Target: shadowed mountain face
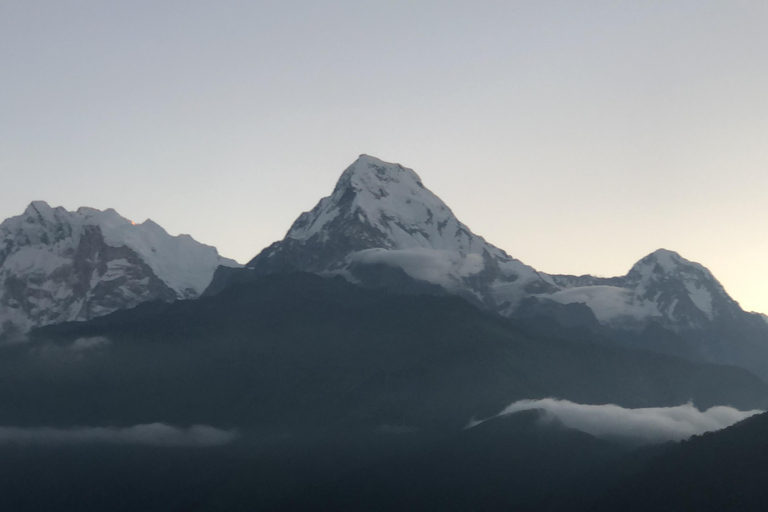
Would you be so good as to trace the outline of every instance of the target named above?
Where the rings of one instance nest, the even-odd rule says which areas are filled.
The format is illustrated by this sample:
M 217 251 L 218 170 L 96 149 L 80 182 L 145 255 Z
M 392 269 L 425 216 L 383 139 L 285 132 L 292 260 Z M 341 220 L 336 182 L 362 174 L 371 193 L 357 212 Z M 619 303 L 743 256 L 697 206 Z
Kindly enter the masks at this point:
M 725 403 L 744 410 L 768 407 L 768 385 L 739 368 L 695 363 L 663 355 L 603 346 L 583 339 L 583 330 L 564 331 L 570 339 L 542 335 L 530 319 L 522 324 L 482 311 L 459 298 L 400 294 L 357 287 L 342 279 L 299 273 L 267 276 L 198 300 L 148 303 L 86 322 L 50 326 L 34 331 L 28 343 L 0 347 L 3 423 L 23 433 L 43 425 L 67 433 L 74 426 L 131 430 L 137 425 L 208 425 L 220 431 L 238 433 L 230 444 L 197 447 L 87 444 L 5 444 L 0 429 L 0 457 L 15 464 L 0 473 L 0 486 L 13 490 L 0 495 L 0 504 L 15 510 L 35 510 L 35 504 L 59 504 L 58 510 L 103 510 L 119 494 L 125 510 L 289 510 L 313 505 L 339 510 L 408 508 L 424 510 L 464 509 L 479 504 L 483 510 L 501 510 L 524 502 L 526 510 L 553 510 L 556 503 L 586 502 L 614 480 L 592 479 L 633 446 L 599 439 L 554 423 L 540 424 L 537 411 L 495 418 L 464 431 L 471 418 L 490 418 L 518 399 L 557 397 L 583 404 L 617 403 L 626 407 L 673 406 L 692 400 L 701 409 Z M 40 467 L 51 468 L 52 479 L 30 486 Z M 40 488 L 53 498 L 41 501 Z M 99 492 L 87 492 L 92 482 Z
M 0 508 L 17 512 L 52 510 L 67 512 L 95 512 L 103 510 L 161 512 L 173 511 L 332 510 L 518 510 L 533 511 L 573 510 L 616 481 L 613 477 L 605 478 L 605 468 L 631 452 L 632 445 L 600 439 L 553 424 L 541 425 L 538 411 L 529 411 L 485 423 L 481 428 L 455 432 L 409 432 L 392 428 L 371 432 L 342 430 L 320 436 L 285 437 L 267 444 L 257 436 L 243 435 L 238 441 L 225 447 L 194 448 L 105 445 L 96 443 L 75 445 L 25 445 L 0 443 L 0 454 L 4 462 L 0 467 Z
M 325 279 L 310 274 L 270 275 L 251 284 L 231 287 L 218 295 L 198 300 L 148 304 L 84 324 L 72 323 L 38 330 L 31 345 L 5 347 L 0 363 L 7 386 L 0 398 L 0 408 L 9 422 L 28 424 L 98 424 L 117 416 L 129 425 L 157 421 L 173 424 L 208 424 L 214 420 L 222 424 L 284 431 L 342 424 L 378 426 L 388 424 L 422 428 L 461 428 L 473 417 L 489 417 L 518 399 L 556 397 L 580 403 L 614 403 L 629 407 L 668 406 L 694 401 L 699 408 L 725 404 L 744 409 L 763 408 L 768 394 L 765 383 L 737 368 L 691 363 L 677 358 L 598 345 L 573 336 L 570 340 L 542 336 L 495 315 L 486 314 L 458 298 L 417 295 L 405 296 L 355 287 L 341 278 Z M 109 343 L 95 344 L 92 350 L 75 350 L 76 340 L 106 339 Z
M 515 259 L 475 234 L 455 217 L 448 206 L 424 186 L 418 175 L 410 169 L 363 155 L 343 172 L 331 195 L 320 200 L 313 209 L 300 215 L 282 241 L 270 245 L 248 263 L 245 269 L 219 269 L 206 293 L 212 295 L 232 283 L 248 281 L 270 273 L 301 271 L 342 276 L 359 285 L 393 287 L 402 291 L 405 281 L 411 281 L 410 288 L 439 289 L 462 297 L 483 308 L 508 317 L 525 318 L 549 317 L 567 325 L 584 325 L 629 347 L 643 348 L 697 360 L 738 365 L 768 377 L 768 324 L 757 315 L 744 312 L 706 268 L 663 248 L 643 258 L 624 277 L 598 278 L 591 276 L 546 275 Z
M 339 439 L 328 441 L 324 448 L 305 447 L 307 453 L 319 452 L 330 458 L 343 458 L 354 463 L 344 468 L 333 468 L 318 457 L 305 457 L 304 472 L 296 471 L 295 487 L 288 492 L 254 486 L 253 482 L 259 473 L 255 465 L 213 493 L 196 508 L 198 512 L 218 510 L 245 511 L 255 503 L 263 504 L 271 510 L 287 511 L 294 510 L 386 511 L 397 510 L 463 511 L 468 510 L 499 511 L 509 510 L 538 511 L 573 510 L 575 505 L 588 502 L 596 489 L 607 487 L 614 479 L 595 482 L 594 476 L 603 476 L 603 469 L 632 450 L 632 445 L 604 440 L 554 424 L 541 424 L 541 412 L 533 410 L 489 421 L 474 429 L 440 435 L 389 431 L 367 439 L 348 434 L 342 443 Z M 325 471 L 305 471 L 308 464 L 324 467 Z M 286 465 L 287 460 L 276 461 L 277 468 Z

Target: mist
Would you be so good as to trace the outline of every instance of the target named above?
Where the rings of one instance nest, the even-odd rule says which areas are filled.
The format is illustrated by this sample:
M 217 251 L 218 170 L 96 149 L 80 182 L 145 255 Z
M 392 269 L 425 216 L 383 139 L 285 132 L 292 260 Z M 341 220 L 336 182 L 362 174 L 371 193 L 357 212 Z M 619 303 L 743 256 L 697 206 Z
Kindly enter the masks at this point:
M 223 430 L 205 425 L 195 425 L 185 429 L 159 423 L 151 424 L 142 424 L 124 428 L 106 427 L 76 427 L 68 429 L 45 427 L 22 428 L 18 427 L 0 427 L 0 444 L 78 444 L 93 443 L 135 445 L 198 447 L 225 445 L 232 442 L 240 436 L 235 430 Z
M 411 248 L 398 250 L 376 249 L 368 249 L 352 254 L 349 259 L 354 263 L 367 264 L 382 264 L 401 269 L 413 278 L 450 288 L 454 284 L 449 276 L 470 276 L 483 270 L 484 262 L 481 254 L 469 254 L 462 257 L 450 251 L 421 248 Z
M 717 406 L 701 411 L 691 403 L 673 407 L 640 408 L 631 409 L 612 404 L 598 405 L 579 404 L 565 400 L 549 398 L 538 400 L 523 400 L 515 402 L 504 409 L 498 416 L 534 409 L 544 411 L 543 423 L 557 421 L 569 428 L 579 430 L 597 437 L 625 437 L 639 439 L 650 442 L 680 441 L 692 436 L 722 429 L 764 411 L 758 410 L 741 411 L 729 406 Z M 483 422 L 474 420 L 467 426 L 470 428 Z

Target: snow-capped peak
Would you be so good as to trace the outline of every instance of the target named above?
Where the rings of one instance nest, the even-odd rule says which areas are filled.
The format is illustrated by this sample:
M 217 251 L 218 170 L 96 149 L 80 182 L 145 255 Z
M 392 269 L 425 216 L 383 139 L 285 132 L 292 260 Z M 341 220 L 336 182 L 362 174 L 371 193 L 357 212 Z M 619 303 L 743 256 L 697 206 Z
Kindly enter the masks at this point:
M 331 195 L 322 199 L 313 209 L 300 215 L 283 240 L 270 246 L 252 260 L 247 266 L 262 273 L 292 270 L 300 270 L 321 273 L 339 273 L 353 280 L 362 279 L 360 269 L 381 265 L 401 270 L 410 277 L 462 293 L 494 308 L 508 308 L 518 302 L 529 290 L 544 291 L 552 286 L 550 280 L 487 242 L 458 220 L 448 206 L 437 196 L 425 187 L 420 177 L 411 169 L 366 155 L 362 155 L 342 173 Z
M 690 261 L 684 258 L 677 252 L 662 248 L 650 253 L 635 264 L 630 271 L 630 274 L 636 274 L 647 277 L 654 274 L 659 275 L 668 275 L 689 272 L 693 270 L 710 279 L 714 279 L 714 276 L 702 265 L 698 263 Z
M 172 236 L 151 220 L 137 225 L 112 209 L 104 210 L 82 207 L 73 213 L 61 207 L 52 207 L 43 201 L 33 201 L 21 215 L 0 222 L 0 336 L 9 329 L 2 324 L 10 322 L 18 332 L 33 326 L 69 320 L 87 319 L 147 300 L 167 300 L 196 297 L 207 287 L 217 266 L 237 266 L 236 262 L 220 257 L 215 248 L 198 243 L 188 235 Z
M 412 169 L 406 168 L 398 164 L 387 163 L 377 158 L 363 154 L 343 172 L 335 188 L 334 193 L 345 192 L 349 187 L 357 193 L 368 193 L 378 199 L 394 194 L 402 196 L 417 195 L 419 190 L 425 190 L 420 178 Z
M 652 318 L 678 328 L 685 328 L 707 324 L 717 316 L 737 306 L 711 272 L 701 264 L 687 260 L 676 252 L 660 248 L 639 260 L 624 277 L 607 278 L 556 276 L 557 283 L 565 289 L 551 296 L 555 300 L 561 302 L 583 302 L 591 308 L 602 322 L 614 325 L 624 323 L 629 319 L 644 321 Z
M 32 201 L 21 216 L 8 219 L 0 225 L 0 236 L 10 244 L 9 236 L 24 234 L 23 243 L 48 245 L 65 236 L 73 236 L 73 243 L 78 243 L 86 226 L 96 226 L 100 229 L 106 243 L 113 247 L 126 246 L 137 252 L 161 280 L 178 293 L 180 297 L 199 295 L 209 283 L 215 269 L 218 265 L 239 266 L 235 261 L 219 256 L 215 248 L 198 242 L 188 235 L 171 236 L 161 226 L 150 220 L 137 224 L 123 217 L 113 209 L 100 210 L 88 207 L 81 207 L 72 213 L 61 207 L 52 208 L 46 201 Z
M 502 251 L 488 244 L 458 220 L 450 209 L 443 201 L 424 186 L 420 178 L 413 170 L 396 163 L 389 163 L 367 155 L 362 155 L 343 172 L 330 196 L 322 199 L 314 209 L 301 215 L 289 230 L 285 238 L 300 242 L 306 242 L 314 238 L 326 240 L 330 237 L 348 239 L 357 251 L 370 249 L 399 250 L 428 250 L 456 252 L 462 258 L 470 254 L 481 254 L 487 249 L 492 255 L 507 259 L 511 259 Z
M 415 172 L 398 164 L 388 163 L 367 155 L 362 155 L 343 172 L 331 196 L 325 198 L 310 212 L 305 213 L 296 221 L 286 236 L 291 239 L 305 241 L 332 228 L 341 220 L 345 223 L 361 223 L 373 229 L 370 235 L 377 240 L 371 246 L 389 249 L 424 248 L 441 249 L 452 249 L 470 252 L 471 243 L 467 228 L 457 220 L 447 205 L 424 186 Z
M 35 200 L 30 203 L 25 210 L 24 216 L 35 216 L 44 221 L 46 220 L 49 221 L 53 220 L 54 214 L 54 210 L 47 202 L 40 200 Z

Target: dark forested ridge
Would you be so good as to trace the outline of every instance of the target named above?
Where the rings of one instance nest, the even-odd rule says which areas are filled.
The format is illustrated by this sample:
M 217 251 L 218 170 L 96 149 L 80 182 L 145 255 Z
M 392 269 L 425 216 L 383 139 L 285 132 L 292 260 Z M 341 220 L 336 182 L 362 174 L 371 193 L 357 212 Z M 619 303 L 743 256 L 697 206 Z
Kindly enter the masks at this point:
M 464 426 L 471 418 L 492 415 L 516 399 L 554 397 L 590 404 L 614 403 L 627 407 L 672 406 L 692 401 L 701 408 L 724 404 L 746 409 L 768 406 L 768 386 L 746 371 L 732 367 L 694 363 L 667 356 L 545 336 L 494 315 L 485 314 L 459 298 L 418 295 L 405 296 L 357 288 L 340 279 L 324 279 L 307 273 L 265 277 L 256 283 L 233 288 L 215 297 L 165 304 L 149 304 L 84 324 L 67 324 L 39 330 L 32 345 L 14 349 L 16 358 L 5 356 L 2 363 L 14 367 L 3 375 L 17 379 L 0 401 L 7 418 L 26 423 L 66 422 L 86 425 L 120 415 L 124 422 L 157 421 L 186 424 L 200 422 L 252 427 L 299 428 L 324 425 L 397 423 L 426 428 L 455 428 Z M 110 340 L 110 345 L 52 369 L 41 353 L 73 343 L 76 339 L 102 336 Z M 21 401 L 13 392 L 52 401 L 49 407 L 14 409 Z M 71 407 L 71 400 L 88 400 L 92 407 Z M 39 380 L 55 379 L 55 387 Z
M 496 419 L 464 431 L 470 419 L 491 417 L 515 400 L 554 397 L 584 404 L 614 403 L 627 407 L 675 406 L 692 400 L 699 408 L 727 404 L 744 410 L 768 406 L 768 385 L 744 369 L 692 362 L 651 352 L 628 350 L 588 341 L 579 330 L 510 320 L 484 312 L 456 297 L 396 293 L 360 288 L 341 280 L 298 273 L 267 276 L 198 300 L 146 304 L 85 323 L 64 324 L 36 330 L 28 342 L 0 347 L 1 408 L 4 425 L 19 427 L 125 427 L 155 423 L 182 427 L 202 424 L 238 434 L 233 442 L 219 446 L 193 447 L 60 446 L 0 444 L 0 507 L 23 511 L 53 503 L 57 510 L 173 510 L 365 509 L 462 510 L 542 510 L 588 502 L 613 482 L 605 467 L 620 463 L 633 446 L 601 439 L 556 425 L 541 426 L 535 411 Z M 584 475 L 602 475 L 586 484 Z
M 665 510 L 673 512 L 694 510 L 704 512 L 715 511 L 756 512 L 765 510 L 768 497 L 768 413 L 762 413 L 721 431 L 697 436 L 673 446 L 661 455 L 652 459 L 640 472 L 615 485 L 609 492 L 590 507 L 591 510 L 606 511 L 622 510 L 627 511 Z

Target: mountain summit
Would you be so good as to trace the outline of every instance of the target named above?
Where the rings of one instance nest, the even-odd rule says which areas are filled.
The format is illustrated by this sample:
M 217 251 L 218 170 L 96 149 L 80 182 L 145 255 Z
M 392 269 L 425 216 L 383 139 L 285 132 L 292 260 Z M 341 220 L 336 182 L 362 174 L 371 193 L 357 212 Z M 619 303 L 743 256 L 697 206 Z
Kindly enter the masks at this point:
M 83 207 L 72 213 L 61 207 L 53 208 L 43 201 L 33 201 L 21 216 L 9 218 L 0 224 L 0 339 L 36 326 L 73 320 L 85 320 L 149 300 L 171 300 L 197 297 L 209 283 L 216 267 L 220 265 L 235 266 L 236 262 L 219 256 L 215 248 L 199 243 L 188 235 L 172 236 L 150 219 L 137 225 L 111 209 L 104 211 Z
M 741 310 L 710 271 L 700 264 L 687 260 L 674 251 L 660 249 L 639 260 L 624 277 L 600 278 L 589 276 L 574 276 L 556 275 L 551 277 L 562 290 L 553 294 L 548 298 L 563 303 L 578 302 L 588 304 L 601 322 L 612 325 L 628 327 L 634 321 L 655 320 L 674 330 L 706 327 L 718 318 L 730 317 Z
M 331 195 L 322 199 L 313 209 L 300 215 L 283 240 L 270 245 L 245 266 L 257 275 L 298 270 L 324 274 L 341 274 L 355 283 L 372 279 L 371 268 L 404 276 L 444 288 L 496 309 L 508 307 L 528 294 L 555 290 L 550 279 L 487 242 L 458 220 L 448 206 L 427 188 L 413 170 L 363 154 L 343 172 Z

